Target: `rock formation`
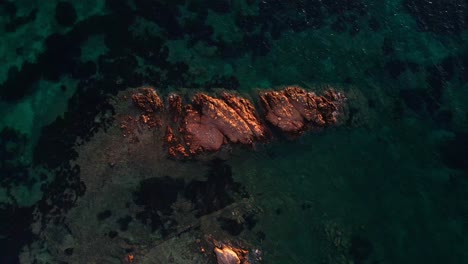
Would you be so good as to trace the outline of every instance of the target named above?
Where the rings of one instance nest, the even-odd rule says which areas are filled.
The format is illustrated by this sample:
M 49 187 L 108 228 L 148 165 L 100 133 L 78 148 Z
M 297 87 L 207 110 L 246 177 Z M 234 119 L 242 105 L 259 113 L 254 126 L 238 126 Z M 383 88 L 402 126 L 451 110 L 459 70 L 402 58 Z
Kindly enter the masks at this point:
M 245 145 L 250 145 L 255 141 L 265 139 L 266 135 L 266 128 L 258 119 L 253 105 L 247 100 L 225 92 L 220 99 L 216 98 L 200 93 L 195 96 L 191 106 L 187 107 L 182 126 L 184 138 L 191 154 L 195 154 L 205 151 L 216 151 L 225 143 L 229 142 L 234 143 L 239 143 Z
M 216 255 L 218 264 L 239 264 L 241 263 L 239 258 L 235 252 L 229 248 L 227 247 L 223 247 L 222 249 L 215 247 L 214 251 Z
M 166 126 L 164 141 L 170 156 L 176 158 L 187 158 L 201 153 L 218 151 L 224 144 L 237 144 L 251 146 L 256 142 L 264 141 L 270 138 L 272 134 L 268 128 L 260 118 L 252 102 L 247 99 L 234 94 L 223 92 L 217 98 L 200 92 L 194 96 L 190 104 L 183 105 L 181 96 L 176 94 L 169 94 L 167 101 L 167 113 L 162 100 L 153 88 L 139 88 L 132 96 L 133 103 L 145 113 L 140 115 L 139 121 L 149 127 Z M 297 135 L 310 128 L 321 128 L 335 124 L 345 97 L 340 93 L 330 90 L 320 96 L 296 86 L 292 86 L 276 91 L 263 91 L 259 93 L 260 102 L 265 120 L 282 133 L 289 135 Z
M 308 92 L 301 88 L 296 86 L 288 87 L 279 91 L 269 91 L 260 93 L 260 100 L 265 113 L 265 117 L 267 121 L 285 133 L 296 134 L 304 130 L 310 126 L 322 127 L 336 123 L 336 116 L 338 113 L 338 103 L 340 102 L 342 95 L 331 90 L 327 91 L 323 96 L 318 96 L 313 92 Z
M 140 88 L 137 92 L 132 95 L 132 100 L 137 107 L 144 111 L 145 113 L 140 115 L 140 119 L 143 123 L 148 125 L 149 128 L 159 126 L 161 125 L 160 119 L 155 115 L 158 113 L 164 108 L 164 104 L 153 88 L 149 87 L 144 88 Z

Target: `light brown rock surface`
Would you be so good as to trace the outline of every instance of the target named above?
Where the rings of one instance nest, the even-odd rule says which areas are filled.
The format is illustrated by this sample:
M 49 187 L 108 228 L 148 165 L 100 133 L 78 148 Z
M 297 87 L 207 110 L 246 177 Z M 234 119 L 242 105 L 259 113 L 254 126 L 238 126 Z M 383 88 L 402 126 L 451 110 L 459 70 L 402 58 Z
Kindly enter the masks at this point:
M 217 263 L 220 264 L 239 264 L 241 263 L 239 258 L 235 252 L 229 248 L 227 247 L 219 248 L 215 247 L 214 250 L 215 253 L 217 258 Z
M 269 135 L 267 128 L 262 124 L 257 115 L 256 110 L 252 103 L 248 100 L 244 98 L 227 93 L 223 93 L 222 96 L 223 100 L 233 109 L 234 109 L 239 116 L 246 122 L 253 134 L 256 139 L 259 140 L 266 139 Z
M 267 129 L 258 118 L 252 103 L 246 99 L 229 93 L 223 93 L 220 99 L 204 94 L 200 93 L 195 95 L 192 104 L 186 107 L 180 130 L 189 153 L 192 155 L 206 151 L 218 151 L 224 143 L 238 143 L 244 145 L 251 145 L 256 141 L 264 140 L 268 137 Z
M 205 151 L 215 151 L 219 150 L 224 142 L 224 135 L 212 124 L 210 124 L 210 120 L 200 114 L 202 113 L 190 108 L 186 110 L 185 116 L 183 122 L 183 138 L 189 150 L 189 154 L 196 154 Z

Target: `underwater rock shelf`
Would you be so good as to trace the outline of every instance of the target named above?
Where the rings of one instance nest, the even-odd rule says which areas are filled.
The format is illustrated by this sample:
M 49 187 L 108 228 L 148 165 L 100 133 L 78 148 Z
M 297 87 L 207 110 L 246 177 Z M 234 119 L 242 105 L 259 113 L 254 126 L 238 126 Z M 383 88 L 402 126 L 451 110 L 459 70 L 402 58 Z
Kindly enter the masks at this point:
M 190 104 L 183 104 L 181 95 L 176 94 L 168 95 L 166 107 L 154 88 L 150 87 L 139 88 L 130 95 L 134 104 L 141 112 L 135 119 L 129 116 L 120 124 L 126 136 L 134 134 L 130 121 L 139 125 L 145 125 L 149 128 L 165 128 L 164 142 L 169 155 L 174 158 L 189 158 L 205 152 L 215 152 L 221 149 L 223 145 L 236 144 L 251 146 L 256 142 L 264 142 L 273 137 L 272 130 L 288 136 L 300 136 L 304 131 L 319 129 L 337 124 L 339 117 L 343 113 L 345 98 L 343 94 L 332 89 L 328 89 L 321 96 L 297 86 L 292 86 L 276 91 L 263 91 L 259 93 L 261 112 L 257 110 L 252 102 L 245 98 L 225 91 L 215 97 L 202 93 L 195 94 Z M 260 118 L 260 112 L 264 119 Z

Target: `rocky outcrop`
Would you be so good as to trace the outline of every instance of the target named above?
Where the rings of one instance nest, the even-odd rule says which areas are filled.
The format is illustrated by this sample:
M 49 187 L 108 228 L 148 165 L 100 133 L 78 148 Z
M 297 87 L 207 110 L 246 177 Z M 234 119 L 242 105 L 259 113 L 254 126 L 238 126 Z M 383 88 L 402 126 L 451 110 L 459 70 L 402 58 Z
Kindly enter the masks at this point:
M 132 95 L 132 99 L 134 103 L 134 104 L 147 113 L 151 113 L 161 111 L 164 107 L 164 105 L 162 101 L 154 89 L 150 87 L 146 87 L 144 88 L 140 88 L 137 92 Z
M 183 121 L 182 128 L 185 142 L 189 148 L 189 153 L 194 154 L 206 151 L 216 151 L 225 143 L 229 142 L 234 143 L 239 143 L 245 145 L 250 145 L 255 141 L 264 139 L 266 134 L 266 129 L 256 116 L 255 110 L 252 104 L 248 100 L 227 93 L 223 94 L 222 98 L 215 98 L 202 93 L 195 95 L 191 106 L 187 108 Z
M 267 129 L 259 120 L 257 115 L 256 110 L 253 105 L 250 101 L 244 98 L 227 93 L 223 93 L 222 96 L 223 100 L 233 109 L 235 110 L 238 115 L 242 118 L 249 127 L 253 134 L 256 140 L 261 140 L 265 139 L 269 137 L 269 133 Z
M 221 248 L 215 247 L 214 250 L 215 253 L 217 258 L 217 263 L 220 264 L 241 264 L 240 260 L 236 253 L 231 249 L 228 247 L 223 247 Z
M 260 93 L 260 99 L 262 107 L 265 113 L 266 120 L 283 132 L 290 134 L 297 134 L 311 127 L 322 127 L 331 125 L 336 123 L 339 107 L 343 98 L 341 94 L 331 90 L 326 91 L 323 96 L 318 96 L 313 92 L 309 92 L 297 86 L 293 86 L 277 91 L 268 91 Z
M 224 142 L 224 136 L 214 125 L 210 124 L 206 117 L 207 116 L 203 117 L 201 113 L 189 106 L 186 111 L 183 123 L 183 133 L 183 138 L 189 150 L 190 154 L 195 154 L 199 153 L 203 151 L 214 151 L 219 150 Z
M 162 101 L 154 89 L 150 87 L 147 87 L 138 89 L 138 92 L 133 94 L 132 99 L 133 103 L 145 113 L 140 115 L 139 120 L 150 128 L 158 126 L 161 126 L 161 120 L 157 117 L 157 113 L 164 109 L 164 105 Z
M 172 128 L 168 125 L 166 128 L 165 136 L 164 141 L 168 149 L 168 153 L 171 157 L 178 158 L 185 158 L 189 157 L 188 153 L 186 152 L 186 148 L 181 144 L 179 139 L 174 133 Z
M 258 114 L 252 102 L 247 99 L 234 94 L 223 92 L 217 97 L 201 93 L 195 95 L 190 104 L 183 105 L 181 96 L 176 94 L 170 94 L 167 99 L 167 113 L 161 100 L 153 88 L 142 88 L 132 95 L 133 103 L 144 112 L 138 120 L 151 127 L 164 125 L 166 129 L 164 139 L 169 155 L 175 158 L 187 158 L 201 153 L 219 151 L 224 144 L 237 144 L 251 146 L 256 142 L 265 141 L 271 137 L 271 133 Z M 330 90 L 320 96 L 296 86 L 292 86 L 276 91 L 263 91 L 259 93 L 261 107 L 266 121 L 283 133 L 290 135 L 297 135 L 310 128 L 321 128 L 335 124 L 345 97 L 340 93 Z

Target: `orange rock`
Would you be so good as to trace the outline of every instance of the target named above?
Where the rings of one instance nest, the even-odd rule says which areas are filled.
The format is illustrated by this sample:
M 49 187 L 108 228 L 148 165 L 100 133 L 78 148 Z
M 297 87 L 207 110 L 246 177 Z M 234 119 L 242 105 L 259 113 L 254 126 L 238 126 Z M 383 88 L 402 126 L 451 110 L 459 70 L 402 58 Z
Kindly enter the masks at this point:
M 262 140 L 268 137 L 268 131 L 266 127 L 260 122 L 257 116 L 256 110 L 253 105 L 250 101 L 244 98 L 240 97 L 227 93 L 223 93 L 222 96 L 223 100 L 232 108 L 236 111 L 236 112 L 247 124 L 257 140 Z
M 216 247 L 214 249 L 217 259 L 217 263 L 220 264 L 241 264 L 241 262 L 238 256 L 231 248 L 227 247 L 220 248 Z
M 303 118 L 300 113 L 289 100 L 288 96 L 286 95 L 284 91 L 269 91 L 267 92 L 262 92 L 260 95 L 260 99 L 263 107 L 266 114 L 265 118 L 272 124 L 277 127 L 284 132 L 291 133 L 295 133 L 299 132 L 304 129 L 304 122 Z
M 163 102 L 161 100 L 154 89 L 149 87 L 139 88 L 137 93 L 132 94 L 132 100 L 135 105 L 146 113 L 140 115 L 140 121 L 144 124 L 146 124 L 149 128 L 161 126 L 161 120 L 155 115 L 164 108 Z
M 229 139 L 232 143 L 250 144 L 253 142 L 254 136 L 248 125 L 239 114 L 221 99 L 216 98 L 203 94 L 196 94 L 193 100 L 193 106 L 201 108 L 201 120 L 202 124 L 213 126 Z
M 342 99 L 342 95 L 331 90 L 325 92 L 324 96 L 318 96 L 312 92 L 308 92 L 301 88 L 296 86 L 291 86 L 279 91 L 269 91 L 260 93 L 260 98 L 265 114 L 266 119 L 272 124 L 277 127 L 283 132 L 295 134 L 303 131 L 309 126 L 313 126 L 322 127 L 336 123 L 336 114 L 338 109 L 337 105 Z
M 165 138 L 165 142 L 168 144 L 173 144 L 178 143 L 178 139 L 175 136 L 171 127 L 169 126 L 167 126 L 166 129 Z
M 305 90 L 298 87 L 287 87 L 284 91 L 285 95 L 287 96 L 289 101 L 305 120 L 310 121 L 315 120 L 317 113 L 317 105 L 314 98 L 316 97 L 315 93 L 311 92 L 306 92 Z
M 250 145 L 257 140 L 264 140 L 267 136 L 267 129 L 258 119 L 255 109 L 249 101 L 243 98 L 227 93 L 223 94 L 221 99 L 200 93 L 194 96 L 192 105 L 187 108 L 184 116 L 181 133 L 184 135 L 184 140 L 189 149 L 189 152 L 193 154 L 205 151 L 218 151 L 225 142 L 238 143 L 246 145 Z
M 184 128 L 183 133 L 185 143 L 189 149 L 190 154 L 196 154 L 205 151 L 215 151 L 219 150 L 224 142 L 224 135 L 214 126 L 208 122 L 202 122 L 202 115 L 197 111 L 189 107 L 186 111 L 183 124 Z
M 154 89 L 150 87 L 145 87 L 147 88 L 140 88 L 138 93 L 134 93 L 132 96 L 132 99 L 135 104 L 136 105 L 147 113 L 151 113 L 156 112 L 162 110 L 164 106 L 163 103 L 158 95 Z
M 127 262 L 132 263 L 134 260 L 134 255 L 130 254 L 129 255 L 128 254 L 126 258 Z
M 181 144 L 180 145 L 179 140 L 177 137 L 173 132 L 172 128 L 168 125 L 166 128 L 165 138 L 165 142 L 168 149 L 168 153 L 171 157 L 176 158 L 184 158 L 189 157 L 185 147 Z
M 176 158 L 185 158 L 189 157 L 189 155 L 186 150 L 185 147 L 180 144 L 177 144 L 177 145 L 169 147 L 168 149 L 168 153 L 171 157 Z
M 322 118 L 325 122 L 327 125 L 332 124 L 337 122 L 336 115 L 338 108 L 337 103 L 343 98 L 339 97 L 338 98 L 338 99 L 334 101 L 329 99 L 330 94 L 334 95 L 331 98 L 335 98 L 335 96 L 339 96 L 338 94 L 333 91 L 328 91 L 328 95 L 321 96 L 316 99 L 317 104 L 317 108 L 320 113 Z

